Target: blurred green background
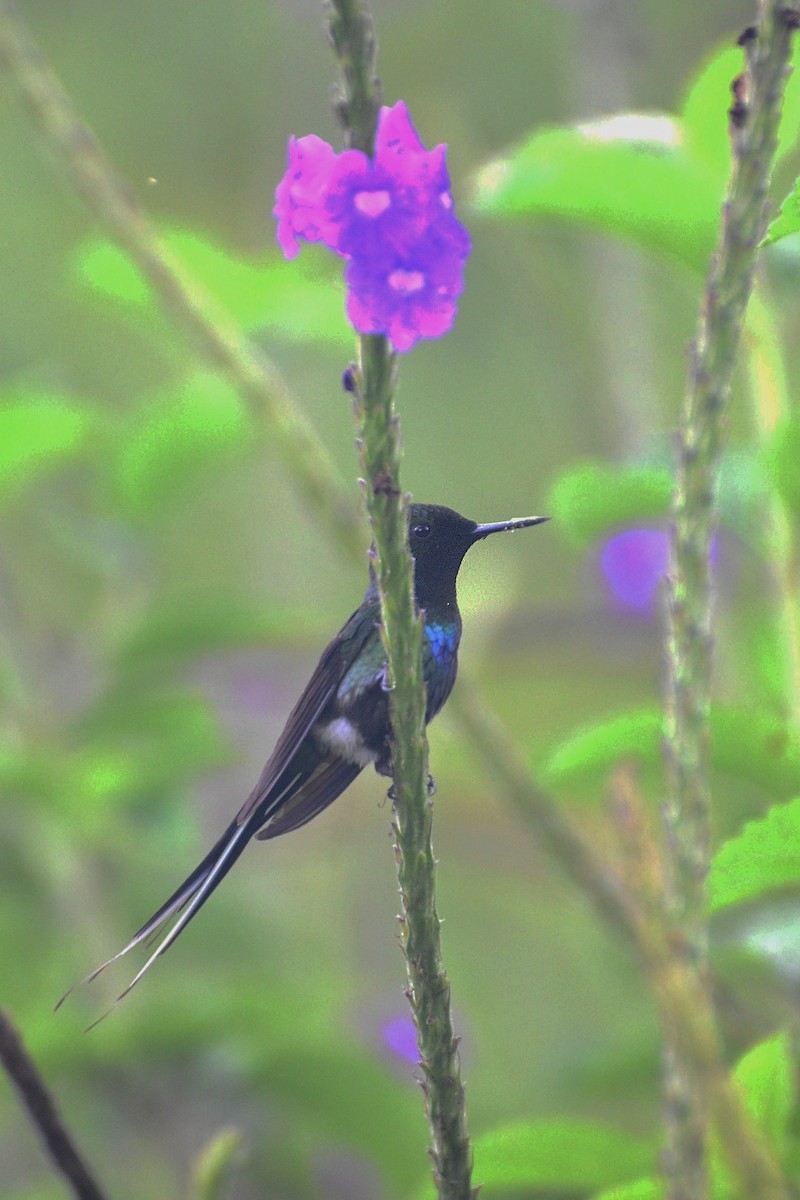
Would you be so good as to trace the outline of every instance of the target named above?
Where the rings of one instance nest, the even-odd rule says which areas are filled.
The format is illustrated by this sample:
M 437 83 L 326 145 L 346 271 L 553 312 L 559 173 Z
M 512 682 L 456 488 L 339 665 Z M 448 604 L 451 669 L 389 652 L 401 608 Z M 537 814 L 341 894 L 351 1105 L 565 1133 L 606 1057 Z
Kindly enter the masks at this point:
M 199 919 L 134 994 L 88 1037 L 82 1033 L 132 975 L 127 959 L 52 1015 L 62 990 L 119 947 L 199 859 L 247 794 L 323 644 L 361 598 L 365 573 L 344 559 L 303 506 L 268 437 L 157 309 L 96 286 L 115 274 L 97 227 L 37 138 L 8 78 L 0 80 L 0 434 L 22 447 L 18 464 L 0 458 L 0 782 L 0 993 L 114 1198 L 188 1196 L 191 1163 L 218 1130 L 234 1125 L 245 1137 L 227 1194 L 235 1198 L 402 1197 L 424 1185 L 426 1130 L 408 1047 L 402 961 L 396 945 L 396 885 L 384 784 L 368 772 L 337 805 L 295 836 L 251 848 Z M 425 144 L 447 141 L 456 202 L 475 243 L 456 327 L 443 341 L 422 344 L 400 364 L 405 485 L 417 499 L 449 504 L 481 521 L 546 510 L 553 484 L 579 461 L 668 464 L 701 287 L 700 275 L 592 231 L 554 220 L 498 221 L 470 210 L 474 172 L 537 127 L 630 110 L 673 113 L 703 61 L 754 17 L 751 4 L 644 0 L 458 0 L 375 3 L 386 102 L 405 98 Z M 517 1120 L 569 1115 L 613 1121 L 636 1136 L 652 1137 L 658 1112 L 656 1021 L 634 961 L 512 813 L 445 712 L 431 730 L 441 914 L 475 1135 Z M 75 102 L 150 215 L 209 279 L 203 245 L 240 259 L 242 297 L 253 287 L 246 265 L 277 261 L 270 212 L 290 133 L 337 137 L 329 105 L 334 69 L 316 2 L 28 0 L 20 6 Z M 585 724 L 659 702 L 663 674 L 658 603 L 624 604 L 601 569 L 602 537 L 577 548 L 555 521 L 537 532 L 479 547 L 462 570 L 463 661 L 535 766 Z M 359 503 L 352 417 L 339 380 L 353 352 L 334 264 L 305 249 L 287 279 L 326 278 L 269 319 L 237 313 L 279 365 Z M 5 1200 L 46 1200 L 63 1194 L 5 1083 L 0 1083 L 0 1191 Z M 721 626 L 763 625 L 759 560 L 744 538 L 722 534 Z M 610 842 L 603 771 L 559 787 L 558 799 L 601 848 Z M 764 807 L 765 788 L 727 777 L 722 826 Z M 722 687 L 729 699 L 748 693 L 748 660 L 723 654 Z M 780 311 L 795 368 L 799 305 L 786 287 Z M 733 448 L 747 444 L 752 420 L 743 404 L 734 409 Z M 22 410 L 31 445 L 14 424 Z

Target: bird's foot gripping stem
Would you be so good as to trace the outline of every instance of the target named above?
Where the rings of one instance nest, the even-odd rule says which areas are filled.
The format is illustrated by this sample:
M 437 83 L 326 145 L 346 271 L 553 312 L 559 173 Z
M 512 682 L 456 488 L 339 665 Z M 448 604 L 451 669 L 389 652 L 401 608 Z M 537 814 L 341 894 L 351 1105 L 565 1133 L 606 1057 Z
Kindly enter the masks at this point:
M 427 776 L 426 787 L 426 793 L 429 798 L 436 794 L 437 786 L 431 773 L 429 772 Z M 393 803 L 396 797 L 394 784 L 392 784 L 388 790 L 387 794 L 387 798 Z M 378 772 L 382 774 L 385 772 Z

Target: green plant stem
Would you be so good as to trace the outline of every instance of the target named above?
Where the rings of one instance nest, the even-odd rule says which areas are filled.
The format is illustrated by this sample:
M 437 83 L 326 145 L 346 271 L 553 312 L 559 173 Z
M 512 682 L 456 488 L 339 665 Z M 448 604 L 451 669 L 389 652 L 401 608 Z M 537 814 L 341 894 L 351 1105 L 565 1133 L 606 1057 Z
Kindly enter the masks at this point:
M 696 345 L 693 350 L 685 409 L 680 433 L 673 513 L 670 581 L 666 747 L 670 771 L 670 792 L 665 811 L 668 837 L 671 917 L 688 969 L 694 973 L 701 1004 L 713 1022 L 708 980 L 706 882 L 710 851 L 709 718 L 712 666 L 712 610 L 711 541 L 717 525 L 717 491 L 731 379 L 766 217 L 766 198 L 774 156 L 782 96 L 789 67 L 792 32 L 785 5 L 772 0 L 761 0 L 758 35 L 746 40 L 747 69 L 732 113 L 731 134 L 733 169 L 724 208 L 721 239 L 709 275 Z M 707 1193 L 708 1109 L 701 1068 L 677 1041 L 667 1045 L 666 1109 L 669 1139 L 667 1167 L 671 1200 L 703 1200 Z
M 467 1131 L 465 1090 L 461 1080 L 457 1038 L 453 1029 L 449 980 L 444 969 L 436 894 L 436 866 L 432 843 L 433 804 L 428 793 L 428 752 L 425 723 L 426 695 L 422 664 L 423 617 L 415 608 L 413 560 L 408 549 L 408 499 L 400 490 L 401 441 L 399 419 L 394 410 L 397 361 L 385 336 L 369 335 L 358 337 L 358 368 L 353 373 L 359 427 L 359 455 L 364 476 L 367 508 L 374 541 L 374 565 L 381 605 L 382 635 L 387 660 L 392 730 L 394 846 L 402 908 L 400 940 L 406 963 L 408 998 L 416 1027 L 426 1109 L 431 1131 L 435 1183 L 441 1200 L 472 1200 L 477 1194 L 471 1187 L 471 1148 Z M 342 87 L 335 106 L 348 144 L 372 156 L 381 96 L 375 68 L 376 42 L 367 5 L 348 0 L 330 0 L 327 6 L 331 39 L 342 73 Z
M 51 151 L 65 166 L 75 186 L 93 212 L 143 272 L 169 317 L 196 341 L 208 363 L 226 362 L 230 383 L 261 418 L 289 475 L 319 523 L 326 522 L 332 541 L 355 562 L 363 562 L 363 544 L 341 482 L 319 441 L 295 410 L 295 402 L 279 380 L 283 403 L 276 408 L 271 399 L 273 382 L 278 378 L 265 355 L 256 352 L 209 300 L 188 273 L 177 265 L 142 213 L 87 126 L 76 116 L 74 107 L 9 0 L 0 0 L 0 60 L 14 77 Z M 563 836 L 546 832 L 567 828 L 556 804 L 527 780 L 521 756 L 507 739 L 481 736 L 479 748 L 489 777 L 505 789 L 515 808 L 540 831 L 546 844 L 576 883 L 596 899 L 598 909 L 618 931 L 626 932 L 625 912 L 619 905 L 617 890 L 599 856 L 583 842 L 575 852 L 571 829 Z M 449 707 L 468 742 L 494 721 L 473 689 L 461 717 L 456 694 Z M 338 53 L 355 68 L 363 59 L 363 46 L 372 36 L 368 26 L 361 26 L 362 51 L 339 39 Z M 363 14 L 350 3 L 331 6 L 339 21 L 351 11 L 358 21 Z M 370 72 L 354 75 L 366 91 Z M 458 689 L 463 695 L 468 678 L 462 670 Z M 371 103 L 377 120 L 376 92 Z M 92 148 L 85 157 L 80 146 Z
M 280 455 L 316 518 L 325 522 L 340 541 L 361 554 L 360 532 L 348 496 L 338 481 L 326 449 L 301 412 L 276 367 L 243 337 L 234 323 L 182 267 L 147 219 L 131 189 L 119 178 L 91 130 L 77 115 L 70 99 L 28 31 L 11 0 L 0 0 L 0 65 L 10 72 L 42 133 L 67 168 L 77 192 L 142 273 L 166 310 L 186 331 L 212 368 L 223 374 L 248 403 L 258 421 L 258 426 Z
M 117 180 L 106 155 L 97 147 L 96 138 L 77 117 L 61 86 L 7 0 L 0 0 L 0 58 L 12 72 L 53 153 L 66 164 L 74 183 L 90 207 L 142 270 L 168 313 L 182 329 L 192 331 L 209 363 L 217 361 L 220 313 L 212 313 L 210 300 L 199 314 L 195 300 L 201 289 L 183 269 L 147 269 L 154 254 L 171 263 L 168 251 L 131 200 L 126 185 Z M 350 511 L 344 512 L 343 485 L 312 431 L 308 434 L 314 455 L 320 454 L 311 479 L 305 476 L 300 454 L 295 452 L 295 439 L 290 435 L 277 438 L 274 447 L 317 520 L 327 521 L 333 542 L 356 563 L 363 560 L 363 546 Z M 270 428 L 275 410 L 266 402 L 275 374 L 264 355 L 256 354 L 245 339 L 229 331 L 223 335 L 226 355 L 231 357 L 229 380 Z M 511 761 L 506 754 L 507 736 L 502 744 L 483 741 L 481 751 L 489 774 L 494 780 L 514 778 L 521 758 L 515 749 Z M 458 722 L 467 740 L 473 737 L 472 720 L 492 720 L 473 690 L 469 705 L 471 717 Z M 601 878 L 606 870 L 598 857 L 584 874 L 572 872 L 568 851 L 564 867 L 591 892 L 590 876 Z M 93 145 L 92 171 L 83 171 L 81 158 L 75 159 L 71 142 L 75 138 Z M 543 823 L 563 821 L 555 803 L 538 791 Z M 558 858 L 564 853 L 555 837 L 547 843 Z M 58 121 L 45 115 L 60 107 L 64 113 Z M 459 688 L 464 691 L 466 672 L 460 672 Z M 335 13 L 350 11 L 351 5 L 339 5 Z M 342 42 L 342 56 L 351 56 L 351 50 Z M 452 702 L 450 710 L 458 719 L 458 707 Z M 286 393 L 288 406 L 294 407 L 295 401 Z M 122 198 L 118 204 L 111 199 L 119 192 Z M 293 424 L 291 417 L 284 422 L 287 429 Z M 609 915 L 601 899 L 599 909 Z M 229 323 L 223 318 L 223 332 Z M 371 36 L 366 29 L 361 38 Z
M 658 1007 L 665 1038 L 679 1056 L 693 1063 L 725 1158 L 737 1185 L 737 1193 L 744 1200 L 788 1200 L 788 1189 L 771 1149 L 749 1114 L 742 1094 L 726 1068 L 721 1053 L 713 1010 L 708 1003 L 705 985 L 676 943 L 664 907 L 664 877 L 658 848 L 647 827 L 644 808 L 631 767 L 624 763 L 616 770 L 612 783 L 613 810 L 625 856 L 626 878 L 632 893 L 631 916 L 635 941 Z
M 433 804 L 427 792 L 428 754 L 425 730 L 425 690 L 422 669 L 422 619 L 415 609 L 412 583 L 414 567 L 407 548 L 407 500 L 399 491 L 400 427 L 393 409 L 394 361 L 384 337 L 360 337 L 360 457 L 366 483 L 367 506 L 375 544 L 375 568 L 381 600 L 382 626 L 388 665 L 393 744 L 393 833 L 401 903 L 400 940 L 406 964 L 408 997 L 417 1032 L 427 1115 L 431 1131 L 435 1183 L 441 1200 L 471 1200 L 471 1150 L 467 1132 L 465 1090 L 461 1080 L 457 1038 L 452 1023 L 450 986 L 443 962 L 439 916 L 436 903 L 436 867 L 432 843 Z
M 55 1101 L 8 1016 L 0 1010 L 0 1060 L 38 1131 L 55 1168 L 67 1181 L 78 1200 L 105 1200 L 105 1195 L 64 1123 Z
M 334 108 L 347 145 L 372 157 L 379 112 L 382 101 L 382 87 L 376 72 L 377 47 L 373 22 L 367 7 L 359 0 L 325 0 L 324 6 L 327 17 L 330 39 L 341 73 L 341 83 L 334 101 Z

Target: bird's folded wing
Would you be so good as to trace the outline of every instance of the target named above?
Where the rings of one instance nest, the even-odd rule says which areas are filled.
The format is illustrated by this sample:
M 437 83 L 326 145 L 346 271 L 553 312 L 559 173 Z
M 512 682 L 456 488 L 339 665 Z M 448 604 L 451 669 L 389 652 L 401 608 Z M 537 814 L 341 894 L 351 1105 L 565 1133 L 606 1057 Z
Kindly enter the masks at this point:
M 288 767 L 325 707 L 333 696 L 348 668 L 374 630 L 374 621 L 360 619 L 362 610 L 358 610 L 325 649 L 305 689 L 291 713 L 270 757 L 249 797 L 240 810 L 236 819 L 239 826 L 245 824 L 259 806 L 269 795 Z M 376 621 L 379 612 L 376 604 Z
M 308 822 L 334 801 L 350 784 L 362 770 L 361 765 L 338 758 L 330 758 L 323 761 L 295 794 L 276 813 L 256 836 L 260 840 L 272 839 L 296 829 Z

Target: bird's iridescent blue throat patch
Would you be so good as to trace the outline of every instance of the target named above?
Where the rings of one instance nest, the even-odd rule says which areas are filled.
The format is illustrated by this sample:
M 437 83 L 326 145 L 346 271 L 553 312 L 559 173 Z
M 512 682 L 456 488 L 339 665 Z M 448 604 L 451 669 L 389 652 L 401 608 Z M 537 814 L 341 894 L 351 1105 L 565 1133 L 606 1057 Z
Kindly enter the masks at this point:
M 458 637 L 458 628 L 456 624 L 449 624 L 445 625 L 426 623 L 424 627 L 425 634 L 430 644 L 436 662 L 440 664 L 447 663 L 453 656 L 456 650 Z

